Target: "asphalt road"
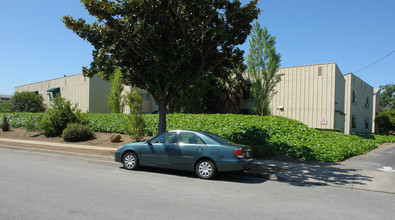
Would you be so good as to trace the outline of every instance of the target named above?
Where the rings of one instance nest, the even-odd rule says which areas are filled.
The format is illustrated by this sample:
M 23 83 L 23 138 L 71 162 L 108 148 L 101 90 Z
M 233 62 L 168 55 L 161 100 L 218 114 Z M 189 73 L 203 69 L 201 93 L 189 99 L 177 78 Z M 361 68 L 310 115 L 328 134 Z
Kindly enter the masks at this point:
M 344 165 L 357 167 L 366 170 L 378 171 L 376 170 L 381 169 L 386 166 L 388 170 L 395 170 L 395 144 L 391 144 L 391 146 L 386 147 L 382 149 L 378 149 L 371 152 L 367 154 L 356 157 L 355 157 L 344 162 Z
M 128 171 L 120 168 L 121 164 L 92 157 L 83 157 L 72 155 L 32 152 L 0 147 L 0 219 L 243 219 L 392 219 L 395 214 L 394 204 L 395 200 L 394 194 L 327 186 L 300 184 L 272 181 L 267 181 L 263 179 L 231 175 L 222 175 L 216 180 L 212 181 L 199 179 L 192 173 L 160 170 L 156 169 L 146 169 L 139 171 Z

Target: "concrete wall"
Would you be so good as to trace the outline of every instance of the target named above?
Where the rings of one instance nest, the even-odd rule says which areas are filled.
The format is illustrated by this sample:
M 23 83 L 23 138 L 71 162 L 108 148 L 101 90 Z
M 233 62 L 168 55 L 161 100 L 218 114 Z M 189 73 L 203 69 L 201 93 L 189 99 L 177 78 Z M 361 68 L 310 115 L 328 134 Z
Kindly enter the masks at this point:
M 362 132 L 364 133 L 368 133 L 372 132 L 373 103 L 373 87 L 372 87 L 353 74 L 349 73 L 350 74 L 344 75 L 346 81 L 345 98 L 345 108 L 347 113 L 345 123 L 345 133 L 349 134 L 352 133 L 358 133 Z M 353 127 L 353 117 L 356 118 L 356 125 L 357 126 Z M 356 99 L 354 103 L 353 96 L 353 92 L 356 92 Z
M 375 118 L 378 114 L 380 111 L 380 88 L 376 88 L 375 90 L 374 88 L 373 101 L 373 106 L 372 123 L 372 133 L 378 133 L 379 131 L 375 122 Z

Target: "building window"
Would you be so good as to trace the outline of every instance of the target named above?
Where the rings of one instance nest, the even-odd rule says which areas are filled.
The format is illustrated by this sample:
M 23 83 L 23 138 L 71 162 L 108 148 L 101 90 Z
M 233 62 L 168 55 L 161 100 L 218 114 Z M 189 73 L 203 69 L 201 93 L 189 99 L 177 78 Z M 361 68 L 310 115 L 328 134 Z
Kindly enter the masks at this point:
M 357 104 L 357 91 L 355 90 L 353 90 L 352 95 L 352 102 L 353 104 Z
M 352 115 L 352 119 L 351 124 L 353 129 L 355 129 L 357 124 L 357 116 L 356 115 Z
M 369 97 L 366 97 L 365 107 L 368 108 L 369 108 L 370 102 L 369 101 Z
M 249 100 L 253 99 L 251 92 L 251 84 L 249 84 L 243 91 L 243 100 Z
M 60 88 L 58 87 L 56 88 L 52 88 L 47 90 L 47 94 L 49 98 L 50 102 L 54 102 L 54 100 L 56 97 L 60 97 L 61 96 L 60 92 Z
M 53 102 L 53 99 L 52 92 L 47 92 L 48 97 L 50 102 Z
M 149 101 L 150 100 L 150 96 L 149 93 L 140 93 L 140 94 L 142 98 L 142 100 L 146 100 Z
M 369 129 L 369 118 L 366 118 L 365 121 L 364 126 L 366 131 L 367 130 Z

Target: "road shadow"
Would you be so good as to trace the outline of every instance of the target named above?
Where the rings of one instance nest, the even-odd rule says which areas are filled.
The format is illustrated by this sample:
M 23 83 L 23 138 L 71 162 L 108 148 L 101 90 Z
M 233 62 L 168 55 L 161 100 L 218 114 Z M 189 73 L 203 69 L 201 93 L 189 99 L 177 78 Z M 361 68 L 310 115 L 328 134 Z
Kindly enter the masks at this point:
M 284 163 L 281 165 L 290 168 L 276 174 L 279 180 L 287 182 L 292 185 L 301 186 L 328 185 L 343 186 L 362 185 L 366 185 L 373 180 L 373 177 L 364 175 L 358 173 L 359 169 L 348 168 L 343 165 L 339 164 L 332 163 L 328 164 L 304 164 L 306 163 L 290 164 Z
M 224 173 L 219 173 L 215 178 L 211 180 L 206 180 L 209 181 L 215 181 L 232 182 L 237 183 L 254 184 L 258 184 L 268 181 L 265 179 L 259 178 L 246 175 L 244 173 L 240 172 L 226 172 Z M 141 172 L 152 173 L 169 175 L 193 179 L 200 180 L 194 172 L 185 171 L 181 170 L 175 170 L 159 168 L 149 167 L 141 167 L 137 170 L 129 171 L 132 172 Z M 120 169 L 127 170 L 123 167 L 120 167 Z

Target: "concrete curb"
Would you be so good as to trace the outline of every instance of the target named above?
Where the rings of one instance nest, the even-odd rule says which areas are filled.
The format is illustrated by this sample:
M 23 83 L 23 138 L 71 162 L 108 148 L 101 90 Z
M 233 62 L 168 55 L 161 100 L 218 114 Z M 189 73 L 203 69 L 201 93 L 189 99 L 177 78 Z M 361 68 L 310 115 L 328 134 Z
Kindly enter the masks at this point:
M 16 139 L 4 138 L 0 138 L 0 142 L 18 143 L 25 144 L 44 145 L 48 146 L 63 147 L 67 148 L 86 149 L 90 150 L 107 151 L 116 151 L 116 148 L 104 147 L 91 146 L 87 145 L 70 144 L 58 143 L 48 142 L 38 141 L 24 140 Z

